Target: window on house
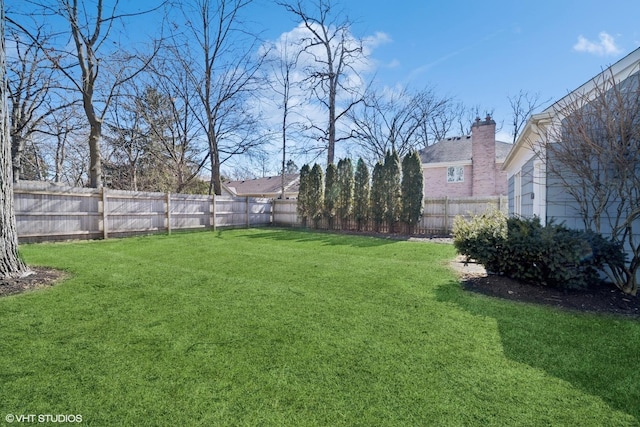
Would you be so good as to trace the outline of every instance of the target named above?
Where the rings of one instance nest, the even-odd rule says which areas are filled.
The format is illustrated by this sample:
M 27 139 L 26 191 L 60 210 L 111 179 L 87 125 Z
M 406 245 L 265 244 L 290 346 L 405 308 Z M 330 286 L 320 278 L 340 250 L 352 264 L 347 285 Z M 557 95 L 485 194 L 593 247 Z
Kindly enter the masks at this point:
M 522 193 L 521 180 L 521 172 L 517 172 L 514 176 L 514 210 L 513 214 L 516 216 L 521 216 L 521 198 Z
M 447 168 L 447 182 L 452 183 L 459 182 L 463 182 L 464 180 L 464 167 L 462 166 L 452 166 Z

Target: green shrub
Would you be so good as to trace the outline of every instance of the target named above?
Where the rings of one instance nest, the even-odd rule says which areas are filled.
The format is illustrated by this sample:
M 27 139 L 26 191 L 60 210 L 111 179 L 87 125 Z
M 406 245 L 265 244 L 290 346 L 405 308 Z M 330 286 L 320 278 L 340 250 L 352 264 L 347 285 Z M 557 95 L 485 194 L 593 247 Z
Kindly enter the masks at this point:
M 493 209 L 481 215 L 477 215 L 468 221 L 460 216 L 456 217 L 453 224 L 454 245 L 458 252 L 466 257 L 468 261 L 472 259 L 485 266 L 488 271 L 495 272 L 499 272 L 500 267 L 499 256 L 500 249 L 506 240 L 507 234 L 506 216 L 500 211 Z
M 624 262 L 624 254 L 621 247 L 596 233 L 569 229 L 564 225 L 551 222 L 543 227 L 539 218 L 527 219 L 515 218 L 503 219 L 503 215 L 494 213 L 475 217 L 471 221 L 457 220 L 454 224 L 454 244 L 458 252 L 484 265 L 488 271 L 505 275 L 518 280 L 537 283 L 542 285 L 569 288 L 583 288 L 600 282 L 600 272 L 607 266 L 617 266 Z

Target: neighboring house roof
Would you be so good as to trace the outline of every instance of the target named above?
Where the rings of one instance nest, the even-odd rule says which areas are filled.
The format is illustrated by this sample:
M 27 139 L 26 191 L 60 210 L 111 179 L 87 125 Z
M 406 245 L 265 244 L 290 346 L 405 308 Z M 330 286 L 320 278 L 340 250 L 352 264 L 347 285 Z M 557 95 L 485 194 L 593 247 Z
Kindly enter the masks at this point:
M 472 140 L 470 135 L 466 136 L 454 137 L 443 139 L 432 145 L 420 150 L 420 156 L 423 164 L 437 163 L 472 162 Z M 496 141 L 496 161 L 501 161 L 507 156 L 513 145 L 502 141 Z
M 282 186 L 281 175 L 273 176 L 254 179 L 227 181 L 224 182 L 225 187 L 233 194 L 240 196 L 261 196 L 270 197 L 279 195 L 282 190 Z M 285 174 L 285 193 L 290 194 L 299 192 L 299 174 Z

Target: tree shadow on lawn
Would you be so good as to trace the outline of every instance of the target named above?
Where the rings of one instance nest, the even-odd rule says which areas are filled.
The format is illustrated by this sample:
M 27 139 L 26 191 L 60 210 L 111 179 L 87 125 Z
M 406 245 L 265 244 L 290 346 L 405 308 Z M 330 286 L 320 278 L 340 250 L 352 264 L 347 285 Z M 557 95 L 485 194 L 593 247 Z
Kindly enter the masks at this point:
M 459 281 L 453 281 L 436 289 L 436 299 L 441 302 L 453 303 L 474 315 L 493 318 L 497 323 L 504 354 L 509 359 L 542 370 L 555 377 L 568 382 L 577 388 L 591 395 L 598 396 L 613 408 L 628 413 L 640 421 L 640 372 L 637 368 L 637 358 L 640 347 L 640 324 L 637 319 L 614 316 L 586 314 L 481 296 L 464 291 Z
M 402 236 L 378 234 L 353 233 L 312 229 L 293 229 L 279 228 L 281 229 L 262 230 L 258 233 L 246 236 L 255 239 L 270 239 L 278 241 L 307 242 L 315 242 L 324 245 L 336 246 L 340 245 L 356 247 L 376 247 L 386 245 L 404 240 L 408 240 L 408 236 Z

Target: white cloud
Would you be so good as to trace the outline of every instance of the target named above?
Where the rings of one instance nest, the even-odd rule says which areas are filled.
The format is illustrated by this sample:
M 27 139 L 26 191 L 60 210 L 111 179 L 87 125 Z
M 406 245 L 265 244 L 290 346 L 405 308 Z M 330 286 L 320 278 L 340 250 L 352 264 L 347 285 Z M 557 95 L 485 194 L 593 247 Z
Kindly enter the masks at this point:
M 578 38 L 578 42 L 573 47 L 574 50 L 580 52 L 584 52 L 602 56 L 609 55 L 618 55 L 622 50 L 616 45 L 614 36 L 611 35 L 603 31 L 599 33 L 599 42 L 593 42 L 581 35 Z
M 372 50 L 380 45 L 392 42 L 391 37 L 387 34 L 383 32 L 376 32 L 374 35 L 365 37 L 362 42 Z
M 319 45 L 308 48 L 301 53 L 301 49 L 313 39 L 313 34 L 302 23 L 274 39 L 267 42 L 258 50 L 258 54 L 267 54 L 268 58 L 274 61 L 271 68 L 267 67 L 265 70 L 273 81 L 276 91 L 267 84 L 258 94 L 258 98 L 253 103 L 253 108 L 260 112 L 266 128 L 276 131 L 281 128 L 282 114 L 282 95 L 277 92 L 282 89 L 278 85 L 279 60 L 283 58 L 297 59 L 295 67 L 290 75 L 291 83 L 289 105 L 289 123 L 295 126 L 296 122 L 302 127 L 308 127 L 312 124 L 323 129 L 327 120 L 326 108 L 316 98 L 307 78 L 314 70 L 323 65 L 317 61 L 327 56 L 324 47 Z M 338 49 L 337 43 L 343 38 L 347 50 L 361 54 L 349 58 L 349 65 L 342 76 L 341 85 L 350 88 L 357 93 L 363 92 L 367 84 L 367 77 L 383 66 L 372 55 L 378 47 L 393 41 L 386 33 L 377 32 L 359 39 L 348 30 L 343 33 L 336 33 L 336 28 L 331 27 L 326 30 L 334 35 L 331 48 Z M 293 154 L 297 144 L 318 144 L 317 139 L 312 138 L 309 132 L 292 135 L 293 131 L 289 136 L 291 146 L 286 149 Z M 338 109 L 343 108 L 352 101 L 353 94 L 340 90 L 337 99 Z M 349 132 L 345 124 L 338 122 L 339 133 Z M 281 144 L 278 140 L 279 136 L 274 132 L 274 146 L 276 150 Z M 322 27 L 316 24 L 315 29 L 322 34 Z M 308 162 L 294 158 L 297 164 Z M 396 60 L 389 65 L 397 66 Z
M 384 65 L 387 68 L 396 68 L 400 66 L 401 64 L 399 60 L 397 59 L 393 59 L 388 63 Z

